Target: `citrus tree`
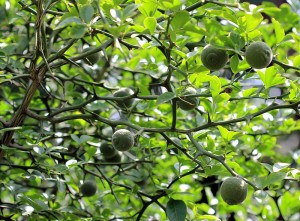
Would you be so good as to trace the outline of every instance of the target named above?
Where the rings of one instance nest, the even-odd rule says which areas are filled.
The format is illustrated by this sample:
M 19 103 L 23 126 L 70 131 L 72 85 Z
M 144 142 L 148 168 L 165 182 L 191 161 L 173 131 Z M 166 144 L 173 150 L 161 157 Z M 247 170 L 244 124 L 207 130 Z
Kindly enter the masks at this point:
M 299 5 L 296 1 L 278 7 L 269 2 L 257 6 L 232 0 L 215 1 L 205 0 L 75 0 L 69 1 L 47 0 L 30 1 L 0 0 L 0 119 L 1 152 L 0 161 L 0 220 L 169 220 L 173 221 L 194 220 L 300 220 L 299 181 L 300 177 L 299 122 L 300 86 L 299 76 L 300 64 L 300 28 Z

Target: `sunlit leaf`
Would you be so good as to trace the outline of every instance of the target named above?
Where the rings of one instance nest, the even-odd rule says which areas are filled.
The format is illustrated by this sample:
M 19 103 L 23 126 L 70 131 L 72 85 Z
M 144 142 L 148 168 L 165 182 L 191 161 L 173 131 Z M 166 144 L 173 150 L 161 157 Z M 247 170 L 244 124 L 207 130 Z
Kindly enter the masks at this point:
M 277 43 L 280 43 L 283 39 L 285 35 L 285 33 L 284 29 L 281 25 L 276 19 L 272 18 L 272 23 L 274 27 L 276 39 Z
M 156 28 L 157 23 L 155 18 L 153 17 L 148 17 L 144 20 L 144 24 L 145 28 L 147 28 L 150 32 L 150 34 L 153 34 Z
M 273 86 L 274 86 L 285 83 L 286 79 L 279 74 L 277 69 L 273 66 L 268 68 L 264 71 L 262 71 L 258 70 L 257 72 L 260 78 L 264 84 L 266 88 L 267 89 Z

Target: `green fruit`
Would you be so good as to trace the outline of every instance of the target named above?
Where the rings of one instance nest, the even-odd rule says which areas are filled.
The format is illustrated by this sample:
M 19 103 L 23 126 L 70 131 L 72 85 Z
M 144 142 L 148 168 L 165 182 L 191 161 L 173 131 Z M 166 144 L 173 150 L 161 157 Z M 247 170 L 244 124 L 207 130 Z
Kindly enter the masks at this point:
M 220 188 L 220 192 L 221 196 L 226 203 L 230 205 L 236 205 L 241 203 L 246 199 L 248 190 L 248 185 L 245 181 L 240 178 L 236 177 L 230 177 L 223 182 Z
M 110 144 L 106 143 L 108 142 L 103 142 L 100 147 L 100 150 L 102 154 L 105 159 L 113 158 L 116 154 L 117 156 L 118 151 Z
M 121 162 L 122 158 L 122 156 L 118 151 L 117 154 L 111 158 L 104 158 L 105 162 L 113 163 L 117 163 Z
M 115 132 L 112 137 L 112 143 L 115 148 L 116 149 L 120 151 L 126 151 L 133 147 L 134 143 L 134 136 L 129 130 L 125 129 L 120 129 Z
M 191 97 L 181 96 L 177 102 L 178 106 L 183 110 L 187 110 L 185 111 L 191 110 L 195 108 L 199 105 L 199 98 L 197 97 Z M 182 93 L 182 95 L 192 95 L 197 94 L 197 90 L 191 87 L 187 87 L 189 88 L 184 89 Z
M 134 91 L 129 88 L 122 88 L 118 90 L 113 93 L 113 96 L 116 97 L 124 97 L 134 94 Z M 128 99 L 123 100 L 119 101 L 116 101 L 117 105 L 121 108 L 130 108 L 132 105 L 134 101 L 133 97 Z
M 95 195 L 95 194 L 97 191 L 97 186 L 95 182 L 90 180 L 86 181 L 80 186 L 80 192 L 81 192 L 83 196 L 87 196 L 87 197 Z
M 222 69 L 226 64 L 229 58 L 229 57 L 225 50 L 220 49 L 216 48 L 211 45 L 208 45 L 204 47 L 202 52 L 201 55 L 201 60 L 204 66 L 210 70 L 215 71 Z
M 100 52 L 96 52 L 98 53 L 94 53 L 87 56 L 84 60 L 86 63 L 91 65 L 95 64 L 99 61 L 101 57 Z M 93 49 L 92 47 L 88 48 L 85 48 L 83 51 L 83 53 L 89 51 Z
M 246 50 L 245 55 L 246 60 L 248 64 L 252 67 L 257 69 L 261 69 L 266 67 L 271 63 L 273 55 L 271 48 L 265 43 L 263 42 L 254 42 L 250 44 Z

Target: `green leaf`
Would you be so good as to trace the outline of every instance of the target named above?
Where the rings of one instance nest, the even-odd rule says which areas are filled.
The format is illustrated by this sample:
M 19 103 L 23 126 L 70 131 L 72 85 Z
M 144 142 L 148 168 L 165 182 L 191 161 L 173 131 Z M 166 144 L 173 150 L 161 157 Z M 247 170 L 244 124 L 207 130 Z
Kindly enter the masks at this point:
M 258 74 L 260 78 L 265 86 L 266 89 L 270 88 L 270 87 L 285 83 L 286 79 L 279 74 L 277 69 L 273 66 L 271 66 L 265 70 L 265 72 L 258 70 L 257 71 Z
M 87 27 L 84 25 L 74 25 L 76 26 L 72 26 L 70 30 L 69 34 L 71 38 L 78 39 L 84 37 L 85 33 L 86 33 Z
M 80 143 L 79 144 L 85 143 L 86 142 L 92 139 L 93 138 L 87 135 L 84 135 L 80 136 L 80 140 L 79 138 Z
M 286 34 L 280 43 L 281 44 L 287 42 L 292 43 L 296 42 L 295 41 L 294 37 L 290 34 Z
M 147 17 L 144 21 L 144 27 L 148 29 L 149 30 L 151 35 L 154 34 L 154 33 L 156 29 L 157 22 L 155 18 L 153 17 Z
M 166 210 L 167 216 L 168 217 L 170 221 L 184 221 L 186 217 L 187 212 L 187 208 L 184 202 L 185 201 L 179 200 L 170 199 L 167 204 Z
M 250 14 L 246 14 L 245 17 L 246 17 L 247 25 L 246 31 L 248 32 L 252 31 L 258 27 L 263 20 L 263 16 L 259 13 L 255 13 L 251 15 Z
M 176 98 L 176 94 L 172 92 L 166 92 L 162 94 L 157 98 L 156 104 L 158 105 L 166 102 L 172 100 L 175 96 Z
M 242 92 L 243 96 L 243 97 L 247 97 L 251 96 L 256 93 L 256 90 L 257 92 L 258 88 L 250 88 L 248 89 L 247 89 Z
M 138 6 L 134 4 L 128 4 L 125 8 L 122 15 L 122 19 L 124 20 L 129 17 L 132 17 L 134 15 L 134 11 L 138 8 Z
M 77 164 L 77 160 L 73 159 L 69 160 L 68 160 L 65 165 L 66 165 L 69 169 L 71 165 L 76 165 Z
M 64 174 L 68 172 L 69 172 L 69 170 L 67 166 L 63 164 L 57 164 L 53 167 L 51 167 L 51 170 L 53 170 L 57 172 L 57 173 L 61 173 Z
M 224 105 L 228 100 L 229 102 L 230 96 L 230 95 L 226 93 L 221 93 L 214 97 L 214 102 L 218 104 Z
M 210 79 L 210 88 L 212 96 L 215 97 L 220 93 L 222 89 L 221 88 L 221 83 L 220 79 L 216 76 L 212 76 Z
M 300 66 L 300 55 L 299 55 L 295 56 L 295 58 L 293 60 L 293 65 L 297 67 Z
M 54 146 L 50 148 L 48 148 L 46 149 L 45 154 L 47 154 L 53 151 L 60 150 L 67 150 L 67 148 L 62 146 Z
M 295 101 L 299 100 L 300 96 L 300 88 L 298 87 L 296 82 L 295 81 L 291 81 L 290 84 L 290 90 L 289 99 Z
M 77 135 L 73 134 L 70 135 L 73 140 L 77 143 L 79 144 L 80 143 L 80 139 Z
M 145 29 L 143 26 L 139 25 L 132 25 L 134 26 L 130 26 L 129 29 L 129 30 L 133 30 L 140 33 L 144 31 Z
M 115 6 L 119 6 L 123 1 L 124 0 L 113 0 L 113 2 Z
M 239 72 L 238 69 L 239 59 L 237 54 L 235 54 L 235 55 L 231 57 L 230 62 L 230 67 L 233 73 L 235 74 Z
M 229 131 L 225 128 L 221 126 L 217 126 L 223 139 L 227 140 L 225 141 L 230 141 L 236 137 L 238 135 L 240 135 L 240 132 Z
M 233 42 L 231 38 L 227 36 L 217 36 L 213 38 L 210 42 L 210 44 L 219 48 L 235 50 L 236 46 L 235 42 Z
M 155 13 L 157 9 L 158 5 L 157 7 L 157 2 L 152 0 L 135 0 L 135 2 L 138 6 L 139 4 L 138 10 L 144 15 L 148 17 L 152 17 Z
M 274 173 L 273 168 L 270 164 L 264 163 L 261 164 L 268 170 L 268 171 L 272 173 L 273 171 Z
M 7 64 L 1 59 L 0 60 L 0 69 L 4 69 L 5 68 Z
M 281 42 L 285 36 L 285 32 L 284 29 L 280 23 L 274 18 L 272 18 L 272 23 L 274 27 L 276 39 L 277 44 Z
M 19 197 L 21 201 L 26 202 L 24 203 L 28 204 L 34 208 L 37 212 L 44 211 L 48 210 L 49 209 L 48 205 L 47 205 L 43 202 L 40 200 L 31 198 L 24 195 L 20 195 Z
M 175 14 L 171 22 L 171 27 L 172 25 L 173 30 L 177 30 L 182 28 L 189 20 L 190 22 L 190 16 L 188 11 L 182 10 L 184 11 L 182 11 L 175 13 Z
M 209 74 L 211 72 L 205 68 L 203 72 L 190 74 L 189 73 L 188 77 L 191 83 L 197 87 L 201 87 L 204 82 L 209 82 L 209 81 L 211 77 Z
M 233 40 L 231 41 L 235 43 L 234 47 L 237 52 L 238 50 L 238 52 L 242 50 L 245 45 L 245 41 L 244 37 L 239 34 L 235 32 L 231 32 L 230 35 L 230 39 Z
M 287 191 L 279 198 L 279 200 L 278 201 L 280 209 L 284 217 L 286 217 L 286 220 L 288 220 L 288 217 L 292 217 L 295 214 L 299 213 L 300 209 L 300 206 L 299 201 L 300 195 L 299 191 L 296 191 L 292 193 Z
M 81 19 L 75 16 L 70 16 L 72 17 L 67 17 L 67 18 L 61 21 L 55 29 L 59 29 L 70 25 L 71 24 L 75 23 L 78 24 L 82 24 L 82 21 L 80 20 Z
M 278 172 L 284 169 L 289 167 L 291 165 L 288 163 L 275 163 L 273 166 L 273 170 L 274 172 Z
M 83 20 L 87 23 L 89 23 L 91 20 L 93 16 L 94 12 L 94 8 L 90 5 L 85 5 L 81 7 L 80 6 L 79 11 L 80 15 Z
M 256 182 L 261 189 L 263 189 L 268 186 L 277 183 L 275 182 L 279 182 L 281 181 L 285 178 L 286 174 L 282 172 L 276 172 L 278 173 L 273 172 L 275 173 L 270 173 L 268 176 L 260 177 L 256 179 Z
M 199 220 L 214 221 L 221 221 L 219 218 L 213 215 L 197 215 L 197 219 Z

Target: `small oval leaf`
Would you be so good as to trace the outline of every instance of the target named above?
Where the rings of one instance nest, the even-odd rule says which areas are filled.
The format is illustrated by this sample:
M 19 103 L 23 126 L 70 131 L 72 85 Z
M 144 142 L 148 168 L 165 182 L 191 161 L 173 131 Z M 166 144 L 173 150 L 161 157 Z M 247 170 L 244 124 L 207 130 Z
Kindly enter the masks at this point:
M 144 27 L 148 29 L 150 33 L 150 34 L 154 34 L 157 24 L 157 22 L 155 18 L 153 17 L 147 17 L 144 21 Z
M 170 221 L 184 221 L 187 213 L 187 208 L 184 202 L 185 201 L 179 200 L 170 199 L 167 204 L 166 211 L 167 217 L 168 217 Z
M 90 22 L 93 16 L 94 12 L 94 10 L 92 6 L 90 5 L 85 5 L 83 6 L 79 9 L 80 15 L 85 22 L 88 23 Z
M 162 94 L 158 97 L 156 104 L 158 105 L 166 102 L 171 100 L 175 97 L 175 93 L 171 92 L 166 92 Z

